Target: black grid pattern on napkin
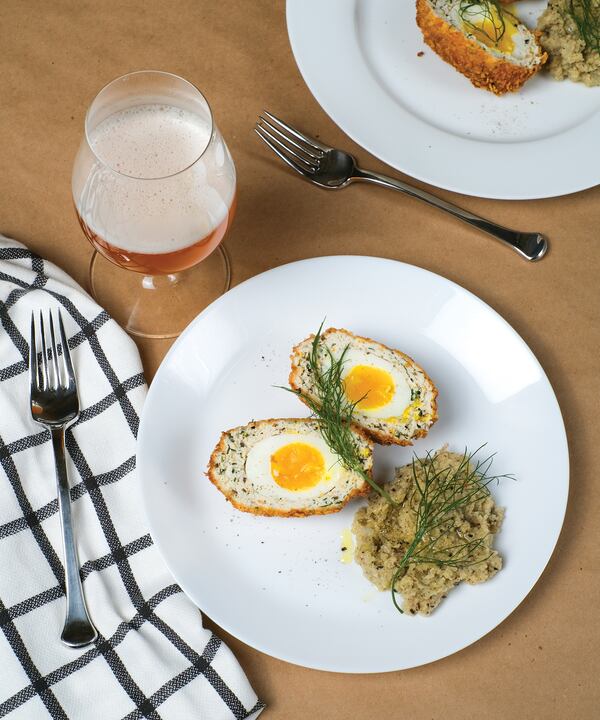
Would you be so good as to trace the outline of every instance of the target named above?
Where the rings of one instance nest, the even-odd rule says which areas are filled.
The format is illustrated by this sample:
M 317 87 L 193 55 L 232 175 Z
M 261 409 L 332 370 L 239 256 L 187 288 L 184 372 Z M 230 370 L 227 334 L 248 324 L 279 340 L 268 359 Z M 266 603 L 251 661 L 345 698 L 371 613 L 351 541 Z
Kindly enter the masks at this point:
M 49 433 L 33 427 L 30 434 L 7 443 L 0 435 L 0 465 L 5 476 L 2 481 L 9 482 L 22 514 L 0 526 L 0 540 L 22 534 L 24 542 L 35 542 L 57 583 L 11 606 L 6 606 L 0 596 L 0 629 L 30 682 L 6 700 L 0 694 L 0 718 L 19 708 L 36 696 L 41 700 L 50 718 L 72 718 L 64 700 L 60 702 L 52 687 L 93 663 L 105 662 L 112 672 L 115 688 L 103 688 L 103 692 L 125 692 L 131 701 L 131 711 L 122 716 L 128 720 L 140 718 L 161 719 L 160 707 L 170 697 L 201 675 L 216 691 L 233 718 L 243 720 L 265 706 L 259 700 L 252 709 L 246 708 L 212 665 L 222 643 L 214 634 L 199 654 L 157 612 L 163 602 L 182 591 L 177 585 L 171 583 L 147 599 L 143 594 L 130 562 L 131 558 L 152 548 L 152 540 L 147 533 L 123 545 L 101 488 L 119 482 L 135 469 L 135 456 L 126 458 L 110 471 L 94 475 L 73 433 L 67 432 L 66 447 L 81 480 L 72 477 L 71 502 L 89 495 L 110 552 L 82 564 L 81 575 L 83 584 L 93 574 L 115 568 L 135 612 L 127 622 L 121 622 L 110 637 L 99 636 L 93 647 L 73 651 L 74 659 L 43 675 L 37 667 L 15 620 L 31 617 L 49 602 L 64 602 L 64 574 L 62 560 L 51 544 L 42 523 L 59 511 L 55 499 L 36 509 L 32 506 L 14 460 L 20 453 L 35 452 L 35 448 L 49 441 Z M 67 297 L 48 289 L 43 259 L 23 247 L 2 247 L 0 251 L 0 260 L 26 260 L 35 274 L 32 283 L 0 271 L 0 280 L 15 285 L 7 297 L 0 301 L 0 323 L 21 358 L 0 369 L 0 382 L 7 382 L 20 375 L 28 373 L 28 344 L 11 317 L 10 310 L 30 292 L 41 290 L 50 294 L 70 316 L 79 329 L 68 340 L 71 350 L 86 342 L 112 391 L 93 405 L 83 408 L 76 425 L 92 422 L 113 406 L 119 406 L 125 432 L 137 437 L 139 417 L 127 393 L 145 384 L 144 376 L 139 373 L 121 381 L 113 369 L 98 339 L 98 332 L 110 318 L 103 310 L 91 319 L 86 318 Z M 177 674 L 162 683 L 151 693 L 145 693 L 137 684 L 116 650 L 130 633 L 138 631 L 146 623 L 155 627 L 164 642 L 177 650 L 185 661 Z M 54 628 L 58 642 L 59 628 Z

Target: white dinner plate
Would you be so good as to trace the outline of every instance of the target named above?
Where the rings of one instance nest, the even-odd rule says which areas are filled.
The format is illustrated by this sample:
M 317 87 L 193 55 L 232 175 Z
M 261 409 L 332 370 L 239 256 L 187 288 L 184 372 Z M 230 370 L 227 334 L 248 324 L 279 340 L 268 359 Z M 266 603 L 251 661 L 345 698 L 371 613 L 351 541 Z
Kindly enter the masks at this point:
M 526 344 L 500 316 L 470 293 L 442 277 L 408 264 L 370 257 L 338 256 L 299 261 L 258 275 L 226 293 L 196 318 L 170 350 L 150 387 L 139 432 L 138 461 L 152 535 L 180 586 L 203 611 L 234 636 L 270 655 L 308 667 L 343 672 L 377 672 L 409 668 L 444 657 L 476 641 L 503 620 L 527 595 L 543 570 L 557 541 L 564 515 L 568 489 L 568 451 L 559 407 L 545 374 Z M 421 455 L 446 443 L 458 451 L 487 443 L 485 452 L 498 452 L 494 467 L 498 473 L 514 473 L 516 480 L 504 480 L 492 490 L 507 514 L 496 543 L 505 560 L 505 567 L 492 581 L 476 586 L 459 586 L 429 618 L 401 616 L 393 607 L 389 593 L 375 591 L 356 564 L 340 563 L 340 538 L 363 499 L 336 514 L 297 519 L 260 517 L 236 511 L 203 474 L 221 431 L 260 418 L 306 416 L 307 410 L 295 397 L 276 386 L 287 384 L 291 346 L 317 329 L 325 316 L 327 326 L 343 327 L 406 352 L 425 368 L 439 388 L 439 419 L 427 438 L 419 440 L 413 449 Z M 412 448 L 376 448 L 375 473 L 378 479 L 390 478 L 393 466 L 411 461 Z
M 382 160 L 401 171 L 430 184 L 469 195 L 501 199 L 525 199 L 551 197 L 589 188 L 600 183 L 597 141 L 600 131 L 600 87 L 590 88 L 569 81 L 559 82 L 540 72 L 518 92 L 498 97 L 484 90 L 478 89 L 426 46 L 415 20 L 415 0 L 287 0 L 287 25 L 293 53 L 307 85 L 322 107 L 351 138 Z M 532 28 L 546 2 L 519 2 L 518 15 Z M 293 121 L 289 108 L 270 108 L 275 114 Z

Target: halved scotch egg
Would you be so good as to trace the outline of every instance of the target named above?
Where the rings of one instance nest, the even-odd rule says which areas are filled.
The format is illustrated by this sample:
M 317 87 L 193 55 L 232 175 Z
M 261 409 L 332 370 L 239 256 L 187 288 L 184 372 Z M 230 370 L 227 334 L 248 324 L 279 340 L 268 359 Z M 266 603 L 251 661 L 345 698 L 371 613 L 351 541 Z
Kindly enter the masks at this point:
M 320 372 L 326 371 L 331 362 L 329 351 L 336 362 L 344 357 L 341 377 L 348 402 L 355 404 L 352 420 L 377 443 L 384 444 L 411 445 L 413 439 L 425 436 L 437 418 L 437 389 L 424 370 L 405 354 L 367 338 L 357 336 L 346 330 L 330 328 L 321 333 L 318 349 L 318 366 Z M 291 359 L 292 366 L 289 382 L 293 389 L 314 401 L 318 401 L 310 359 L 314 336 L 310 336 L 293 348 Z
M 255 422 L 223 432 L 209 462 L 207 476 L 237 509 L 259 515 L 302 516 L 337 512 L 353 497 L 367 494 L 371 487 L 363 475 L 345 468 L 339 457 L 331 451 L 320 433 L 317 421 L 310 419 L 270 419 Z M 353 433 L 364 472 L 370 477 L 372 468 L 372 442 L 357 428 Z
M 417 23 L 422 31 L 425 42 L 443 59 L 464 75 L 477 87 L 484 88 L 498 95 L 517 90 L 532 76 L 539 71 L 547 59 L 547 55 L 538 43 L 536 34 L 530 30 L 496 0 L 416 0 Z

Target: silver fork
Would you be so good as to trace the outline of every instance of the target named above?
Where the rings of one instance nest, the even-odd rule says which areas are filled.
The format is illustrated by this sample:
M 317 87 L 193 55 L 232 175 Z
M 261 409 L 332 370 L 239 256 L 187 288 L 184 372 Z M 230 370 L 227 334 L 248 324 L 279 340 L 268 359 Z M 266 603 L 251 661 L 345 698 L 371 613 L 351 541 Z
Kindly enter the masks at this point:
M 37 350 L 35 313 L 32 313 L 29 367 L 30 371 L 30 399 L 32 419 L 42 424 L 50 431 L 55 458 L 59 513 L 61 521 L 65 566 L 65 581 L 67 606 L 64 626 L 60 641 L 71 647 L 83 647 L 93 642 L 97 637 L 97 631 L 90 619 L 83 594 L 71 514 L 70 492 L 65 457 L 65 429 L 79 417 L 79 403 L 76 380 L 60 311 L 58 313 L 61 355 L 58 350 L 52 313 L 48 312 L 51 346 L 47 346 L 44 319 L 41 310 L 39 316 L 41 347 L 39 355 Z
M 421 200 L 440 209 L 492 236 L 506 244 L 526 259 L 532 261 L 541 259 L 548 249 L 547 239 L 541 233 L 528 233 L 511 230 L 460 208 L 425 191 L 396 179 L 375 172 L 363 170 L 359 168 L 354 157 L 345 151 L 327 146 L 316 139 L 301 132 L 268 112 L 260 115 L 254 130 L 263 141 L 291 168 L 305 178 L 319 186 L 328 189 L 341 189 L 356 181 L 373 183 L 383 187 L 394 189 Z

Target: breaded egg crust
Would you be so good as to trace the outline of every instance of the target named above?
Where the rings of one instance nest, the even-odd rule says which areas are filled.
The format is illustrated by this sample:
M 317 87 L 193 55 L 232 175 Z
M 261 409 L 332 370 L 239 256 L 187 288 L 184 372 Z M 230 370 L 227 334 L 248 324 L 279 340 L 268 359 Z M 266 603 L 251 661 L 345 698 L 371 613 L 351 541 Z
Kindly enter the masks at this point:
M 536 34 L 527 28 L 512 15 L 502 11 L 506 28 L 503 34 L 505 48 L 489 39 L 485 24 L 486 11 L 477 14 L 476 10 L 470 10 L 470 26 L 461 21 L 460 0 L 416 0 L 416 19 L 425 41 L 439 56 L 470 80 L 473 85 L 499 95 L 518 90 L 530 78 L 540 70 L 547 59 L 547 55 L 538 43 Z M 478 17 L 482 18 L 481 28 L 477 28 Z M 496 14 L 496 9 L 492 7 L 492 11 Z M 510 37 L 505 36 L 510 31 Z

